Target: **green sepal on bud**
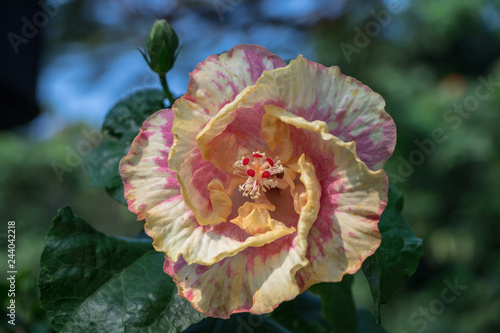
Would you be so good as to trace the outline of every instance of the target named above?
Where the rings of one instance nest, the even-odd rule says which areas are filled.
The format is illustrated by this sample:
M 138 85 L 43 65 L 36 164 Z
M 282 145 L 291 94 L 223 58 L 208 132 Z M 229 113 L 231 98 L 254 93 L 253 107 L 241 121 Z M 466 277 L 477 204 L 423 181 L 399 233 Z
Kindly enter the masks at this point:
M 155 72 L 161 75 L 165 75 L 173 66 L 177 55 L 178 41 L 178 37 L 175 31 L 166 20 L 162 19 L 161 20 L 157 20 L 151 28 L 146 38 L 146 54 L 142 50 L 141 53 L 151 69 Z

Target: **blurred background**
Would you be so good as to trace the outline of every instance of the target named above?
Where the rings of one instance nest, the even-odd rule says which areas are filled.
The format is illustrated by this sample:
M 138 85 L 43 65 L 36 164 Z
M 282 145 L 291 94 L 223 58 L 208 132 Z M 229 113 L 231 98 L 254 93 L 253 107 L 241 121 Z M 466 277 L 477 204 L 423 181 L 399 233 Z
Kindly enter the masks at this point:
M 104 190 L 91 187 L 84 165 L 89 146 L 95 145 L 89 132 L 99 129 L 109 108 L 119 99 L 136 89 L 161 86 L 136 48 L 143 48 L 146 34 L 156 18 L 166 18 L 177 31 L 182 47 L 173 70 L 168 74 L 169 84 L 175 95 L 184 94 L 191 70 L 209 55 L 223 52 L 240 43 L 261 44 L 288 61 L 299 54 L 328 66 L 339 66 L 344 74 L 355 77 L 383 96 L 398 128 L 398 145 L 386 168 L 391 179 L 405 194 L 404 215 L 417 235 L 424 239 L 425 253 L 417 272 L 389 304 L 382 307 L 382 319 L 387 332 L 500 332 L 500 257 L 498 237 L 500 216 L 500 2 L 483 0 L 430 1 L 398 0 L 369 1 L 355 0 L 196 0 L 187 1 L 129 0 L 24 0 L 1 3 L 1 82 L 2 114 L 0 137 L 0 239 L 3 268 L 7 260 L 6 221 L 16 221 L 17 309 L 17 332 L 50 332 L 45 315 L 39 308 L 36 281 L 39 268 L 38 263 L 51 222 L 60 207 L 68 205 L 101 232 L 119 236 L 135 236 L 143 227 L 127 209 L 108 197 Z M 357 307 L 371 309 L 371 296 L 364 276 L 356 275 L 354 289 Z M 7 329 L 5 311 L 8 301 L 6 279 L 0 279 L 0 295 L 3 317 L 0 330 Z

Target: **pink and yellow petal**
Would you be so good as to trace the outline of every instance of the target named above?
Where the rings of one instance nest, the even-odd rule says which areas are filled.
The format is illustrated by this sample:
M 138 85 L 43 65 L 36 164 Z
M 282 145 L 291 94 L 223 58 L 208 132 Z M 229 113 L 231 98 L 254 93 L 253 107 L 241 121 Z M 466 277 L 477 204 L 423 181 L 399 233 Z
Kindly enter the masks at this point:
M 382 97 L 354 78 L 341 74 L 338 67 L 327 67 L 300 57 L 290 63 L 292 73 L 301 73 L 301 83 L 310 88 L 313 93 L 306 96 L 304 93 L 287 97 L 289 107 L 289 111 L 310 121 L 315 120 L 324 121 L 328 126 L 331 133 L 346 142 L 355 141 L 358 155 L 372 170 L 379 170 L 391 155 L 394 149 L 396 140 L 396 129 L 391 117 L 385 111 L 385 102 Z M 292 75 L 291 80 L 295 80 Z
M 264 70 L 271 70 L 285 65 L 282 59 L 260 46 L 246 45 L 237 45 L 227 53 L 211 56 L 197 66 L 191 75 L 187 93 L 176 101 L 173 107 L 175 115 L 174 125 L 172 129 L 175 139 L 169 157 L 170 169 L 177 173 L 177 178 L 182 190 L 184 199 L 199 221 L 210 219 L 211 212 L 210 194 L 207 188 L 209 182 L 213 179 L 220 179 L 226 187 L 230 179 L 227 174 L 218 172 L 231 166 L 234 161 L 216 163 L 219 161 L 228 161 L 213 155 L 210 163 L 206 157 L 201 155 L 195 140 L 197 135 L 216 113 L 226 104 L 231 101 L 248 85 L 253 85 Z M 224 143 L 236 155 L 240 153 L 240 141 L 225 137 L 217 144 Z
M 249 312 L 257 314 L 268 313 L 278 306 L 281 302 L 292 299 L 300 293 L 300 289 L 294 277 L 296 272 L 307 264 L 300 247 L 295 246 L 295 238 L 291 235 L 269 244 L 256 248 L 252 247 L 231 257 L 226 258 L 211 266 L 187 265 L 182 258 L 175 263 L 167 257 L 164 268 L 165 272 L 173 277 L 179 289 L 179 295 L 187 299 L 198 310 L 212 317 L 228 318 L 230 314 L 240 312 Z
M 250 247 L 259 247 L 273 242 L 287 235 L 295 233 L 295 229 L 280 225 L 268 230 L 264 230 L 259 234 L 250 235 L 234 223 L 222 223 L 215 226 L 207 225 L 199 225 L 193 214 L 185 204 L 180 196 L 172 199 L 169 205 L 159 205 L 147 212 L 145 230 L 154 240 L 153 245 L 157 251 L 164 252 L 176 262 L 181 254 L 184 260 L 190 264 L 212 265 L 225 258 L 233 256 Z
M 302 282 L 302 290 L 307 289 L 311 284 L 323 281 L 339 281 L 344 273 L 353 273 L 359 269 L 363 260 L 374 252 L 381 242 L 377 226 L 381 214 L 387 202 L 387 178 L 383 170 L 373 171 L 357 157 L 354 143 L 345 143 L 329 133 L 326 124 L 318 120 L 311 122 L 296 116 L 279 107 L 270 105 L 265 107 L 266 114 L 275 117 L 290 126 L 290 139 L 297 151 L 305 152 L 314 164 L 322 189 L 319 215 L 309 232 L 307 242 L 310 265 L 301 270 L 299 278 Z M 293 170 L 295 166 L 292 159 L 288 164 Z
M 192 144 L 197 134 L 208 122 L 214 116 L 228 103 L 232 101 L 243 89 L 254 84 L 264 71 L 275 69 L 286 65 L 282 59 L 260 46 L 254 45 L 237 45 L 228 52 L 220 55 L 212 55 L 198 65 L 190 75 L 191 76 L 186 94 L 177 100 L 173 107 L 176 118 L 173 131 L 176 138 L 182 138 L 184 144 Z M 194 148 L 190 146 L 186 147 L 182 146 L 177 149 L 180 156 Z M 178 169 L 177 164 L 173 163 L 173 169 Z M 182 144 L 176 142 L 176 146 Z
M 291 166 L 301 175 L 300 180 L 304 185 L 307 196 L 307 201 L 301 208 L 301 212 L 297 226 L 297 232 L 280 238 L 272 242 L 255 247 L 249 247 L 233 256 L 227 257 L 211 265 L 188 264 L 182 257 L 175 262 L 167 255 L 164 269 L 166 273 L 172 276 L 179 289 L 179 295 L 190 301 L 195 308 L 210 316 L 228 318 L 230 314 L 238 312 L 249 312 L 258 314 L 270 312 L 282 302 L 296 297 L 301 291 L 300 287 L 295 277 L 298 270 L 306 268 L 309 262 L 306 258 L 307 238 L 311 227 L 316 219 L 320 205 L 321 190 L 319 182 L 316 177 L 312 163 L 303 155 Z M 254 204 L 242 209 L 241 213 L 253 211 L 254 205 L 261 206 L 266 212 L 273 209 L 264 204 Z
M 218 227 L 210 226 L 201 226 L 183 199 L 175 174 L 169 167 L 167 157 L 174 138 L 170 132 L 173 116 L 171 110 L 162 110 L 153 115 L 144 123 L 140 133 L 133 142 L 130 153 L 121 160 L 120 170 L 125 186 L 125 196 L 129 205 L 129 209 L 138 215 L 138 219 L 146 219 L 145 231 L 155 240 L 153 244 L 158 251 L 165 252 L 173 258 L 178 258 L 181 254 L 191 263 L 212 264 L 224 258 L 235 254 L 249 246 L 260 246 L 294 231 L 289 229 L 285 234 L 281 229 L 250 237 L 236 226 L 230 223 L 225 223 Z M 209 197 L 216 206 L 215 213 L 226 219 L 230 208 L 228 198 L 223 192 L 222 182 L 218 180 L 211 182 L 207 180 Z M 193 180 L 200 180 L 204 172 L 203 166 L 193 174 Z
M 395 146 L 396 132 L 394 123 L 389 115 L 384 111 L 385 101 L 369 88 L 353 78 L 342 75 L 337 67 L 328 68 L 299 56 L 297 59 L 291 61 L 288 66 L 264 73 L 254 86 L 249 87 L 238 95 L 233 102 L 226 104 L 222 111 L 211 120 L 213 131 L 203 132 L 197 137 L 205 136 L 204 140 L 209 140 L 223 131 L 217 122 L 222 121 L 223 128 L 224 118 L 230 118 L 233 111 L 239 108 L 252 107 L 256 109 L 265 105 L 276 105 L 297 116 L 301 117 L 310 122 L 318 120 L 326 124 L 329 129 L 329 133 L 338 137 L 345 142 L 352 141 L 356 142 L 358 156 L 373 170 L 380 169 L 393 152 Z
M 261 89 L 256 89 L 255 93 L 259 93 L 265 90 L 269 91 L 270 86 L 278 86 L 270 95 L 279 96 L 286 110 L 309 121 L 319 120 L 325 122 L 329 128 L 329 132 L 346 142 L 355 141 L 358 155 L 370 168 L 375 170 L 380 169 L 393 152 L 396 139 L 396 132 L 394 123 L 389 115 L 384 111 L 385 103 L 382 97 L 355 79 L 341 74 L 338 67 L 327 67 L 300 57 L 291 61 L 288 68 L 266 73 L 256 86 L 262 85 Z M 290 89 L 283 89 L 279 86 L 287 86 Z
M 138 215 L 138 220 L 143 219 L 147 211 L 161 203 L 167 201 L 171 198 L 179 195 L 180 189 L 174 173 L 170 169 L 167 161 L 170 148 L 173 142 L 173 137 L 171 130 L 173 119 L 173 114 L 171 110 L 161 110 L 156 113 L 146 120 L 141 129 L 139 134 L 133 141 L 129 154 L 121 160 L 119 169 L 122 177 L 125 189 L 125 198 L 131 211 Z
M 234 169 L 233 165 L 235 161 L 243 156 L 248 156 L 253 152 L 259 150 L 263 152 L 262 148 L 266 146 L 264 139 L 260 136 L 262 111 L 250 108 L 236 110 L 231 116 L 216 124 L 223 129 L 220 133 L 206 141 L 204 136 L 200 138 L 201 134 L 199 135 L 197 140 L 199 149 L 204 159 L 211 162 L 220 170 L 232 173 Z M 211 121 L 205 127 L 203 131 L 214 130 L 210 127 L 215 123 Z
M 378 222 L 387 202 L 387 195 L 388 183 L 384 170 L 374 171 L 370 170 L 356 158 L 345 157 L 340 156 L 337 160 L 338 166 L 332 173 L 331 178 L 325 178 L 322 182 L 323 194 L 320 202 L 321 206 L 318 218 L 312 227 L 308 236 L 308 244 L 307 255 L 310 265 L 299 271 L 298 276 L 302 290 L 306 290 L 310 285 L 320 282 L 339 282 L 344 274 L 352 274 L 359 270 L 363 261 L 379 247 L 381 238 L 378 228 Z
M 203 225 L 210 224 L 216 224 L 224 221 L 211 215 L 217 214 L 211 201 L 213 195 L 209 189 L 209 184 L 215 179 L 221 182 L 223 188 L 228 187 L 231 181 L 231 176 L 226 172 L 219 171 L 211 162 L 203 160 L 198 149 L 193 149 L 191 152 L 183 156 L 180 169 L 176 171 L 177 179 L 181 189 L 181 193 L 186 204 L 193 212 L 199 223 Z M 175 154 L 170 154 L 169 162 L 180 157 Z
M 296 197 L 300 201 L 296 203 L 294 197 L 294 205 L 300 212 L 300 216 L 298 224 L 297 239 L 297 245 L 305 251 L 307 247 L 307 236 L 311 227 L 316 221 L 320 208 L 321 186 L 317 178 L 313 163 L 304 155 L 301 155 L 296 164 L 291 166 L 292 170 L 300 174 L 300 179 L 304 187 L 305 199 L 304 201 L 304 195 Z
M 256 45 L 237 45 L 228 52 L 220 55 L 212 55 L 198 65 L 190 75 L 191 77 L 186 94 L 183 98 L 195 102 L 211 116 L 215 115 L 226 104 L 231 101 L 245 88 L 254 84 L 263 72 L 286 66 L 286 63 L 278 56 L 273 54 L 263 47 Z

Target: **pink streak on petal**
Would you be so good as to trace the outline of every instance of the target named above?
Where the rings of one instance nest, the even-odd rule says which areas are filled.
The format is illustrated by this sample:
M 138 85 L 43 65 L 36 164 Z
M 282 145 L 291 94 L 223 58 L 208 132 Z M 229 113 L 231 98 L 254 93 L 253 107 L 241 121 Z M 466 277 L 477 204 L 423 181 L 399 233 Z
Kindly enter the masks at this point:
M 286 66 L 286 63 L 280 58 L 276 56 L 271 54 L 268 50 L 260 47 L 250 46 L 250 45 L 245 48 L 245 56 L 246 60 L 251 67 L 247 70 L 250 72 L 252 81 L 255 83 L 260 76 L 261 76 L 263 71 L 268 69 L 262 60 L 266 57 L 270 57 L 272 64 L 274 68 L 278 68 Z
M 306 108 L 298 107 L 293 108 L 289 108 L 291 112 L 292 112 L 298 116 L 302 117 L 308 121 L 312 121 L 319 120 L 328 123 L 331 119 L 333 115 L 333 107 L 329 106 L 326 108 L 319 108 L 320 101 L 319 100 L 319 93 L 316 91 L 314 91 L 315 99 L 311 105 Z
M 136 156 L 143 153 L 143 149 L 146 149 L 150 143 L 154 134 L 161 133 L 165 149 L 161 150 L 161 155 L 153 159 L 154 163 L 159 166 L 158 170 L 159 172 L 172 177 L 175 175 L 168 167 L 168 152 L 173 142 L 173 136 L 171 131 L 173 120 L 173 112 L 168 109 L 163 109 L 148 118 L 143 124 L 139 133 L 132 143 L 131 149 L 120 165 L 120 172 L 122 175 L 126 199 L 128 196 L 128 202 L 129 210 L 133 212 L 140 217 L 149 206 L 144 203 L 137 206 L 137 198 L 127 195 L 133 193 L 135 189 L 133 179 L 129 176 L 124 176 L 128 173 L 127 168 L 134 166 L 132 161 L 127 159 L 127 157 Z M 173 178 L 167 178 L 167 182 L 164 186 L 171 188 L 178 188 L 177 181 Z M 160 126 L 159 130 L 156 124 L 151 121 L 155 116 L 156 120 L 160 117 L 166 120 L 164 125 Z M 136 149 L 140 146 L 142 149 Z
M 188 300 L 192 300 L 194 307 L 210 316 L 226 318 L 232 313 L 255 311 L 254 295 L 261 287 L 264 279 L 269 279 L 272 275 L 273 271 L 281 268 L 269 264 L 275 262 L 277 257 L 283 257 L 283 251 L 287 251 L 296 243 L 296 236 L 288 235 L 272 243 L 256 248 L 251 247 L 244 250 L 244 254 L 237 254 L 238 257 L 228 257 L 211 266 L 206 266 L 194 264 L 188 266 L 181 255 L 176 263 L 167 257 L 164 266 L 164 271 L 173 278 L 178 287 L 180 296 Z M 281 301 L 277 301 L 272 307 L 276 308 Z M 253 264 L 258 261 L 258 268 Z M 232 267 L 238 268 L 233 271 Z
M 254 84 L 261 75 L 264 70 L 270 70 L 287 65 L 279 56 L 273 54 L 264 47 L 256 45 L 236 45 L 228 52 L 220 56 L 216 55 L 209 56 L 207 59 L 198 64 L 194 70 L 190 73 L 190 78 L 186 94 L 182 98 L 195 104 L 198 104 L 200 108 L 205 108 L 205 112 L 213 115 L 225 105 L 233 100 L 246 87 Z
M 191 290 L 187 290 L 184 294 L 184 296 L 187 300 L 191 301 L 193 298 L 193 292 Z
M 197 265 L 196 269 L 195 271 L 197 275 L 201 275 L 205 273 L 209 268 L 210 266 Z

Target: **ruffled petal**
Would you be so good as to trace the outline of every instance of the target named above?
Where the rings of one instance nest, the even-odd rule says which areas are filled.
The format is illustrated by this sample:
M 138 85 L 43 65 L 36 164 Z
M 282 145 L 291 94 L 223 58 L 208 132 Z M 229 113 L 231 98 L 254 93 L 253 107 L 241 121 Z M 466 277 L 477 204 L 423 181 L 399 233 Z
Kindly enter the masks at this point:
M 384 110 L 385 102 L 380 96 L 369 88 L 353 78 L 342 75 L 337 67 L 328 68 L 299 56 L 286 67 L 264 72 L 255 85 L 247 88 L 238 95 L 233 102 L 227 104 L 211 121 L 210 131 L 206 127 L 197 137 L 207 142 L 224 130 L 224 125 L 235 110 L 251 106 L 256 110 L 270 104 L 278 106 L 297 116 L 303 117 L 306 121 L 313 122 L 317 120 L 322 121 L 329 129 L 329 133 L 338 137 L 345 142 L 356 141 L 357 155 L 373 170 L 380 169 L 393 152 L 396 140 L 396 129 L 391 117 Z
M 220 55 L 212 55 L 198 65 L 192 73 L 188 86 L 187 93 L 176 101 L 173 108 L 175 115 L 175 122 L 173 132 L 176 138 L 175 146 L 173 150 L 177 152 L 179 156 L 183 156 L 193 149 L 195 149 L 196 143 L 194 139 L 203 127 L 228 103 L 234 100 L 237 95 L 248 86 L 254 85 L 263 72 L 286 66 L 285 62 L 279 57 L 273 54 L 263 47 L 256 45 L 237 45 L 228 52 Z M 182 160 L 170 161 L 172 169 L 177 171 L 180 167 Z
M 396 129 L 393 121 L 389 114 L 385 112 L 385 102 L 381 96 L 354 78 L 343 75 L 338 67 L 327 68 L 319 64 L 300 57 L 290 63 L 290 71 L 284 76 L 282 72 L 281 80 L 285 80 L 287 76 L 292 82 L 298 79 L 293 73 L 299 73 L 301 84 L 311 90 L 313 94 L 307 94 L 302 90 L 298 95 L 285 97 L 291 107 L 287 110 L 310 121 L 319 120 L 326 122 L 331 133 L 346 142 L 352 141 L 356 142 L 356 151 L 360 159 L 367 164 L 370 169 L 377 170 L 381 168 L 392 154 L 396 143 Z
M 218 112 L 224 105 L 231 101 L 245 88 L 254 84 L 263 72 L 286 66 L 286 63 L 278 56 L 272 53 L 264 47 L 257 45 L 243 45 L 235 45 L 229 52 L 210 56 L 204 61 L 198 64 L 194 71 L 190 74 L 191 78 L 188 85 L 187 93 L 182 98 L 196 103 L 201 109 L 205 109 L 212 116 Z
M 191 211 L 187 207 L 179 195 L 171 206 L 159 205 L 147 212 L 145 230 L 154 240 L 153 245 L 157 251 L 164 252 L 176 262 L 181 254 L 184 260 L 190 264 L 212 265 L 227 257 L 233 256 L 250 247 L 259 247 L 272 242 L 286 235 L 295 233 L 295 229 L 284 226 L 277 226 L 260 234 L 250 235 L 234 223 L 222 223 L 215 226 L 207 225 L 203 226 L 199 224 Z M 307 233 L 303 238 L 307 238 Z
M 212 317 L 228 318 L 230 314 L 240 312 L 250 312 L 256 314 L 268 313 L 278 306 L 281 302 L 292 299 L 300 293 L 300 289 L 294 278 L 296 271 L 308 264 L 301 248 L 296 246 L 294 235 L 290 235 L 258 248 L 252 247 L 232 257 L 225 258 L 211 266 L 189 265 L 181 258 L 175 263 L 167 257 L 164 267 L 165 272 L 173 277 L 178 287 L 180 296 L 188 300 L 196 309 Z
M 157 112 L 146 120 L 141 129 L 139 134 L 133 141 L 129 154 L 122 158 L 119 168 L 125 189 L 125 198 L 128 203 L 129 210 L 133 212 L 138 216 L 138 220 L 144 219 L 146 212 L 161 203 L 170 206 L 170 200 L 180 194 L 180 189 L 174 173 L 170 169 L 167 161 L 170 148 L 174 139 L 171 131 L 173 120 L 173 114 L 171 110 L 166 109 Z
M 320 185 L 315 175 L 314 168 L 311 162 L 307 160 L 305 156 L 301 156 L 293 166 L 295 172 L 300 173 L 300 179 L 306 188 L 307 202 L 301 209 L 296 229 L 291 227 L 287 227 L 281 224 L 272 223 L 273 227 L 260 234 L 250 235 L 234 223 L 222 223 L 215 226 L 200 226 L 192 212 L 183 213 L 186 209 L 185 203 L 177 196 L 173 210 L 170 206 L 159 205 L 153 209 L 149 210 L 146 216 L 146 231 L 155 239 L 153 244 L 158 251 L 164 252 L 176 262 L 181 254 L 185 261 L 190 264 L 212 265 L 225 258 L 230 257 L 250 247 L 259 247 L 275 242 L 289 234 L 297 234 L 297 246 L 301 248 L 301 253 L 305 253 L 307 245 L 307 236 L 310 228 L 317 216 L 320 207 L 319 200 L 321 193 Z
M 307 241 L 307 257 L 312 263 L 298 272 L 302 290 L 306 289 L 312 284 L 324 281 L 339 281 L 345 273 L 352 274 L 358 270 L 365 258 L 374 253 L 380 244 L 380 235 L 377 225 L 387 202 L 387 191 L 388 187 L 387 176 L 383 170 L 372 171 L 357 157 L 354 143 L 345 143 L 329 133 L 327 125 L 321 121 L 309 122 L 277 106 L 265 105 L 266 115 L 275 117 L 290 126 L 290 139 L 294 144 L 294 150 L 305 152 L 312 160 L 316 168 L 316 173 L 321 183 L 322 192 L 319 216 L 311 228 Z M 288 164 L 293 168 L 293 164 Z
M 311 264 L 297 272 L 297 278 L 300 282 L 302 291 L 308 289 L 312 284 L 322 282 L 339 282 L 344 274 L 353 274 L 360 269 L 362 262 L 376 251 L 380 244 L 381 238 L 378 228 L 378 222 L 387 202 L 387 178 L 384 173 L 374 174 L 366 168 L 362 168 L 353 160 L 347 160 L 335 171 L 330 180 L 325 180 L 322 184 L 324 194 L 321 200 L 321 208 L 318 218 L 312 227 L 308 236 L 307 258 Z

